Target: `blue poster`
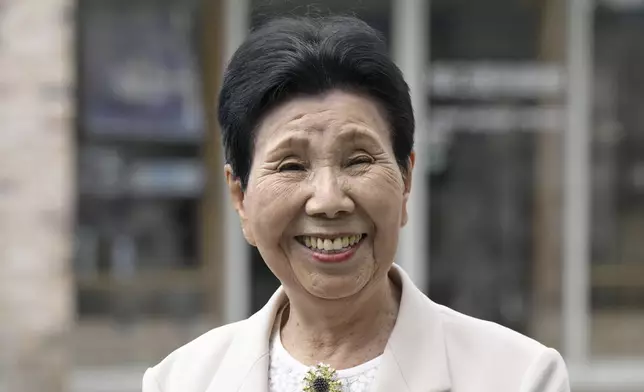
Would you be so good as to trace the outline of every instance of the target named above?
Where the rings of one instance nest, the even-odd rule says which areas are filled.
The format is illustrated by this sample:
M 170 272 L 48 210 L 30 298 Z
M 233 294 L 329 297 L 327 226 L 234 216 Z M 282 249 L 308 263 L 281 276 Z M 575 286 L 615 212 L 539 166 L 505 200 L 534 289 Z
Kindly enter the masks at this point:
M 81 114 L 85 131 L 89 133 L 123 137 L 166 138 L 197 138 L 202 134 L 203 116 L 199 76 L 192 34 L 194 27 L 193 11 L 188 2 L 161 2 L 157 1 L 125 2 L 102 2 L 94 2 L 84 14 L 81 22 L 83 27 L 82 96 Z

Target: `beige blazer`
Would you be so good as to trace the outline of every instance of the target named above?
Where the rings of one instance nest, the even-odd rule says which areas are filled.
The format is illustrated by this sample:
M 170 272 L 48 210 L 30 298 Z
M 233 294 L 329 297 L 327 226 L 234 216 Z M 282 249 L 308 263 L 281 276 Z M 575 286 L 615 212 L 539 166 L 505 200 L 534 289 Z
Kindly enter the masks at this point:
M 500 325 L 469 317 L 433 302 L 417 289 L 409 277 L 400 267 L 394 266 L 389 275 L 403 286 L 398 317 L 382 358 L 373 392 L 437 392 L 441 391 L 464 392 L 566 392 L 570 391 L 566 367 L 561 357 L 556 351 Z M 146 372 L 143 378 L 143 392 L 268 392 L 269 338 L 277 311 L 287 300 L 281 287 L 260 311 L 246 320 L 214 329 L 175 351 L 160 363 Z

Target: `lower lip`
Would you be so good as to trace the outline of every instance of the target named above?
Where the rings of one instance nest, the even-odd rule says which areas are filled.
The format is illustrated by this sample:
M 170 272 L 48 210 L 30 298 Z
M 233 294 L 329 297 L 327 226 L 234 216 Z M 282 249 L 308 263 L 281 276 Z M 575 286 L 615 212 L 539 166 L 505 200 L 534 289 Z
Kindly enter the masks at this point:
M 355 253 L 362 243 L 362 240 L 354 246 L 350 248 L 343 252 L 335 253 L 323 253 L 317 252 L 307 247 L 304 247 L 312 253 L 313 258 L 320 262 L 325 263 L 341 263 L 349 260 Z

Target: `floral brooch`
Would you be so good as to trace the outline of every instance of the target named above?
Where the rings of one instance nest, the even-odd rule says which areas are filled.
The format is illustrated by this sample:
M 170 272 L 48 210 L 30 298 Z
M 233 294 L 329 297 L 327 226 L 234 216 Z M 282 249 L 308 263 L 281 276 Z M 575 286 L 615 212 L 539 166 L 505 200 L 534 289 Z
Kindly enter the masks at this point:
M 325 364 L 319 363 L 318 365 L 309 369 L 304 379 L 304 392 L 342 392 L 340 381 L 337 379 L 336 370 Z

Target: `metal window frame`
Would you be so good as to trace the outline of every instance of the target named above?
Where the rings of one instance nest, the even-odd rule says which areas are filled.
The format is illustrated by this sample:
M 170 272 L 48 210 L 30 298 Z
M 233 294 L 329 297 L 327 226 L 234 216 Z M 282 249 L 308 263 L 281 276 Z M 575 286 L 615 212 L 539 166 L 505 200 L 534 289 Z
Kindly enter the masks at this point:
M 415 165 L 412 188 L 407 208 L 409 214 L 407 223 L 402 230 L 397 253 L 397 262 L 405 270 L 420 289 L 427 294 L 429 287 L 429 241 L 430 237 L 428 220 L 430 191 L 427 178 L 429 158 L 429 130 L 426 75 L 429 63 L 430 32 L 429 25 L 430 0 L 392 0 L 392 29 L 393 57 L 402 72 L 409 86 L 416 123 L 415 138 Z
M 563 348 L 568 360 L 574 363 L 584 363 L 588 361 L 589 311 L 589 257 L 590 183 L 590 141 L 592 38 L 592 9 L 591 2 L 587 0 L 567 0 L 567 72 L 568 78 L 567 101 L 567 126 L 563 138 L 564 147 L 563 220 L 563 302 L 562 311 L 564 344 Z
M 224 323 L 233 323 L 249 317 L 251 313 L 251 298 L 252 282 L 249 247 L 243 235 L 237 213 L 232 206 L 227 184 L 222 176 L 223 201 L 225 205 L 224 223 L 225 227 L 224 258 L 223 262 L 225 279 L 224 280 Z M 250 0 L 223 0 L 224 26 L 223 31 L 225 43 L 225 49 L 224 62 L 228 62 L 236 50 L 246 37 L 250 28 L 251 8 Z

